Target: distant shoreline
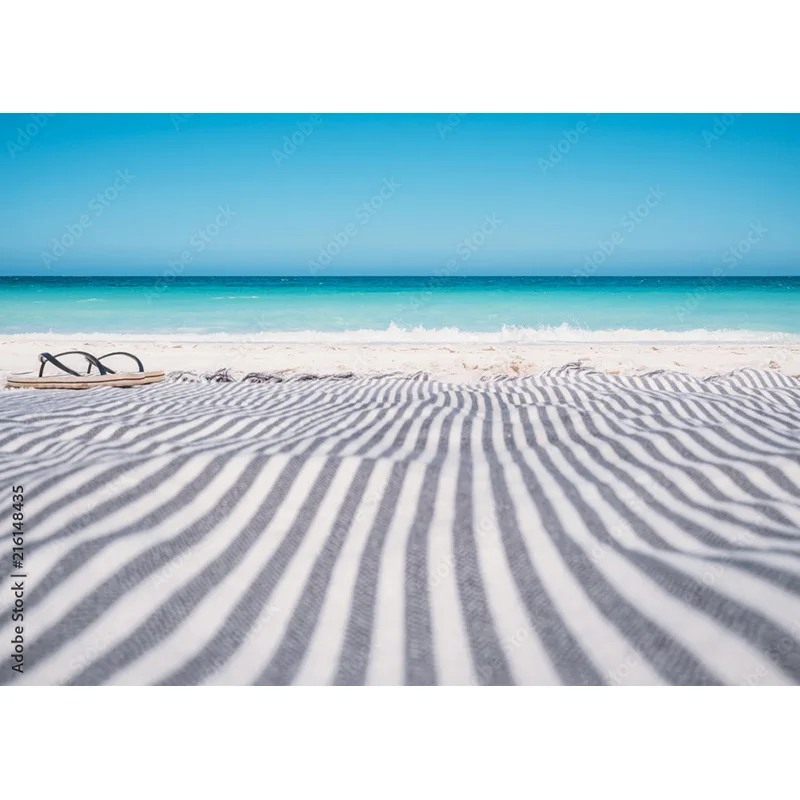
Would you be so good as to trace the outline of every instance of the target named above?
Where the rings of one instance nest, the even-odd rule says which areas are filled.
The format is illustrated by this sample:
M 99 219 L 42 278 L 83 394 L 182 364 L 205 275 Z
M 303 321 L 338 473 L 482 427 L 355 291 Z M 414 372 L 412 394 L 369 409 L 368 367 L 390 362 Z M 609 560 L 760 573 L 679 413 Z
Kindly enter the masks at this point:
M 551 348 L 562 347 L 641 345 L 753 346 L 757 345 L 800 346 L 800 334 L 795 332 L 723 329 L 715 330 L 697 329 L 682 331 L 651 329 L 642 330 L 623 328 L 612 330 L 595 330 L 573 327 L 567 324 L 551 327 L 531 328 L 504 326 L 498 330 L 460 330 L 456 327 L 424 328 L 403 327 L 392 324 L 386 329 L 318 330 L 268 330 L 256 332 L 208 332 L 185 329 L 128 332 L 98 331 L 78 331 L 66 333 L 49 331 L 39 331 L 12 333 L 0 331 L 0 341 L 12 344 L 43 341 L 56 342 L 102 342 L 113 341 L 133 343 L 164 342 L 199 345 L 203 344 L 301 346 L 309 345 L 395 347 L 453 347 L 510 346 Z

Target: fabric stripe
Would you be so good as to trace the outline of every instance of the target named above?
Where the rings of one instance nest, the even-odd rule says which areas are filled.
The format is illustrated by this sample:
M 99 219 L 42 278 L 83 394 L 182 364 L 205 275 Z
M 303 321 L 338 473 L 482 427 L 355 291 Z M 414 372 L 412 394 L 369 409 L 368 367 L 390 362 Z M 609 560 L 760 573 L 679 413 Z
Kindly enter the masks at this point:
M 23 483 L 25 497 L 25 670 L 21 675 L 4 663 L 0 684 L 340 684 L 800 684 L 800 378 L 748 369 L 706 379 L 666 371 L 634 376 L 608 375 L 570 364 L 538 375 L 457 385 L 417 376 L 318 378 L 261 383 L 167 382 L 128 390 L 104 388 L 81 393 L 0 389 L 0 476 L 9 510 L 11 486 Z M 4 576 L 0 594 L 0 640 L 11 638 L 12 579 Z M 9 558 L 12 534 L 8 525 L 0 527 L 0 547 Z

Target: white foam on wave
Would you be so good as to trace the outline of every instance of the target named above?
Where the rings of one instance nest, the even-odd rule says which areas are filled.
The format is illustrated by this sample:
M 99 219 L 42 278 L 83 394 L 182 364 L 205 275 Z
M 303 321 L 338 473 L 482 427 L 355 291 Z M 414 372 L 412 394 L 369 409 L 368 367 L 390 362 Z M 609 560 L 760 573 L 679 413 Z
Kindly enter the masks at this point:
M 563 324 L 555 327 L 545 326 L 537 328 L 506 326 L 494 331 L 463 331 L 456 327 L 427 329 L 423 327 L 404 328 L 392 323 L 385 330 L 367 329 L 335 331 L 301 330 L 295 331 L 229 332 L 209 332 L 202 329 L 186 329 L 131 333 L 97 332 L 56 333 L 40 332 L 5 334 L 15 340 L 36 340 L 44 338 L 49 340 L 128 341 L 223 342 L 289 344 L 312 343 L 335 344 L 533 344 L 605 343 L 742 344 L 800 344 L 800 334 L 771 331 L 737 330 L 733 329 L 670 331 L 655 329 L 590 330 Z

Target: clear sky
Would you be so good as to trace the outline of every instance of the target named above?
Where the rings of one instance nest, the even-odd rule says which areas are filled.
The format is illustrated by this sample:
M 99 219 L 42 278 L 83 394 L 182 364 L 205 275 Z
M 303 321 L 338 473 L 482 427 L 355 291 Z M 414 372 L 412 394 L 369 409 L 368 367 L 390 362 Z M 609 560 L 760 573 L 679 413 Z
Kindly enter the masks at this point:
M 460 274 L 574 274 L 605 248 L 602 274 L 708 274 L 720 266 L 730 275 L 800 274 L 800 115 L 320 115 L 25 115 L 0 115 L 0 274 L 162 274 L 171 262 L 183 274 L 313 274 L 313 263 L 322 263 L 326 274 L 435 274 L 457 259 Z

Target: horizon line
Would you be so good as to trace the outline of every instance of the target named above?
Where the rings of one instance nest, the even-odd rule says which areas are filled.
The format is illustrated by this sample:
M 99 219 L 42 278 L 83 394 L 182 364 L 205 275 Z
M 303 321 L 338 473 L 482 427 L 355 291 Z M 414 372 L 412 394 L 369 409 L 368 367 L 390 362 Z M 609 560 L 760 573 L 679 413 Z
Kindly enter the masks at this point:
M 540 278 L 559 279 L 566 278 L 583 281 L 602 280 L 613 278 L 649 279 L 654 278 L 708 278 L 714 280 L 733 280 L 757 278 L 800 278 L 800 269 L 797 273 L 775 274 L 758 274 L 716 275 L 705 273 L 687 274 L 683 273 L 583 275 L 567 274 L 496 274 L 442 275 L 434 273 L 398 274 L 333 274 L 323 275 L 301 274 L 197 274 L 165 276 L 170 282 L 201 278 L 243 279 L 266 278 L 323 280 L 332 278 L 345 279 L 401 278 L 451 280 L 466 280 L 490 278 Z M 70 279 L 97 278 L 148 278 L 165 279 L 164 273 L 116 274 L 52 274 L 44 275 L 29 273 L 19 274 L 0 274 L 0 278 Z

